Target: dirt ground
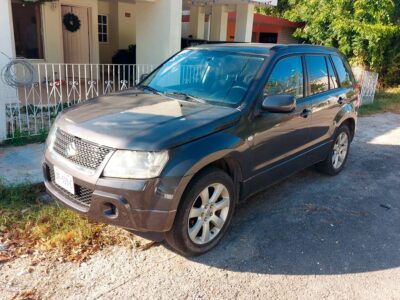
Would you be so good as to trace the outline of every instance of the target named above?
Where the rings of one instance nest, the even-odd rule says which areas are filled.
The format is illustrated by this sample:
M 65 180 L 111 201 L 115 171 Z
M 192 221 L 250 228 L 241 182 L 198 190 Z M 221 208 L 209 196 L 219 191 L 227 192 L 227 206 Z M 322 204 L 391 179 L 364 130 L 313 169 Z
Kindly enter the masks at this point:
M 32 257 L 24 257 L 0 266 L 0 299 L 9 299 L 21 291 L 36 289 L 36 294 L 44 298 L 63 299 L 159 299 L 219 299 L 236 298 L 243 299 L 262 298 L 285 299 L 289 298 L 314 299 L 400 299 L 400 114 L 381 114 L 359 119 L 358 130 L 352 146 L 346 169 L 337 177 L 328 177 L 308 169 L 253 197 L 237 210 L 230 230 L 218 247 L 205 255 L 192 259 L 184 258 L 174 253 L 162 243 L 144 251 L 119 247 L 110 247 L 98 253 L 85 263 L 80 264 L 44 261 L 30 268 Z

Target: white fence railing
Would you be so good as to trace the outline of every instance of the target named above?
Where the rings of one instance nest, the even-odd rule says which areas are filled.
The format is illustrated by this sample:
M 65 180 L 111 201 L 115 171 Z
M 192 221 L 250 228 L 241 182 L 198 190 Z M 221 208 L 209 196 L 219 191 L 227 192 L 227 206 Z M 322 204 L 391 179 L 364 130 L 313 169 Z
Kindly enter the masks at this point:
M 31 85 L 15 89 L 15 97 L 8 97 L 5 104 L 6 114 L 6 128 L 7 138 L 11 138 L 22 135 L 36 135 L 48 130 L 57 114 L 65 108 L 80 102 L 99 96 L 127 89 L 132 87 L 139 82 L 141 76 L 150 72 L 156 67 L 153 65 L 146 65 L 86 64 L 56 64 L 41 63 L 33 65 L 34 69 L 34 81 Z M 25 77 L 25 69 L 15 69 L 16 76 Z

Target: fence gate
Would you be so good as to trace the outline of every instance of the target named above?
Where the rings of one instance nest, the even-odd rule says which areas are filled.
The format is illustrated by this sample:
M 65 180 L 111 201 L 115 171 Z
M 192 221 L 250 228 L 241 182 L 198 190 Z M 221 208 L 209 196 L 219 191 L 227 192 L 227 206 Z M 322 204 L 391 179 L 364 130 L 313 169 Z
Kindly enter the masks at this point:
M 377 84 L 378 78 L 378 73 L 371 72 L 367 71 L 365 71 L 364 70 L 362 79 L 361 98 L 361 105 L 369 104 L 373 103 Z

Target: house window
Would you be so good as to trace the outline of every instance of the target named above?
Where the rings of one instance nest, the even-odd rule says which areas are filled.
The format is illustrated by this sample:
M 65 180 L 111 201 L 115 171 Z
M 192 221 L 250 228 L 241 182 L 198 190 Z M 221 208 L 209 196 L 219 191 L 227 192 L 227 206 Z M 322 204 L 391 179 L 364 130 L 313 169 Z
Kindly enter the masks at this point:
M 40 4 L 27 4 L 14 0 L 12 3 L 12 11 L 14 34 L 16 54 L 18 57 L 22 57 L 30 59 L 44 59 L 43 48 L 41 21 L 41 13 Z
M 98 15 L 98 39 L 100 43 L 107 43 L 108 41 L 108 16 L 104 15 Z

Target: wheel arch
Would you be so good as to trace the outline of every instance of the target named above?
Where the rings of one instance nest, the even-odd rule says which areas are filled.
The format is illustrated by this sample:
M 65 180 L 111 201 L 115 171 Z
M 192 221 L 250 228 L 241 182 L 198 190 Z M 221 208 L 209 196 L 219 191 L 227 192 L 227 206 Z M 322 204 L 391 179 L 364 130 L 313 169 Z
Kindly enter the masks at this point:
M 350 117 L 344 120 L 340 123 L 339 127 L 344 125 L 348 127 L 350 131 L 350 140 L 353 140 L 355 133 L 356 122 L 355 119 Z
M 244 140 L 237 136 L 224 132 L 220 132 L 193 142 L 178 148 L 171 155 L 171 163 L 164 171 L 163 177 L 175 178 L 179 179 L 173 189 L 169 190 L 169 194 L 173 194 L 173 198 L 170 203 L 170 210 L 176 210 L 178 207 L 183 194 L 192 180 L 205 169 L 209 167 L 215 167 L 224 171 L 231 177 L 235 187 L 235 201 L 237 201 L 240 190 L 240 183 L 245 176 L 245 172 L 243 164 L 244 158 L 244 152 L 248 146 Z
M 343 107 L 338 113 L 335 118 L 336 128 L 334 129 L 336 129 L 343 125 L 347 125 L 349 128 L 351 135 L 351 140 L 353 139 L 355 134 L 356 128 L 356 121 L 357 115 L 352 106 L 348 104 Z

